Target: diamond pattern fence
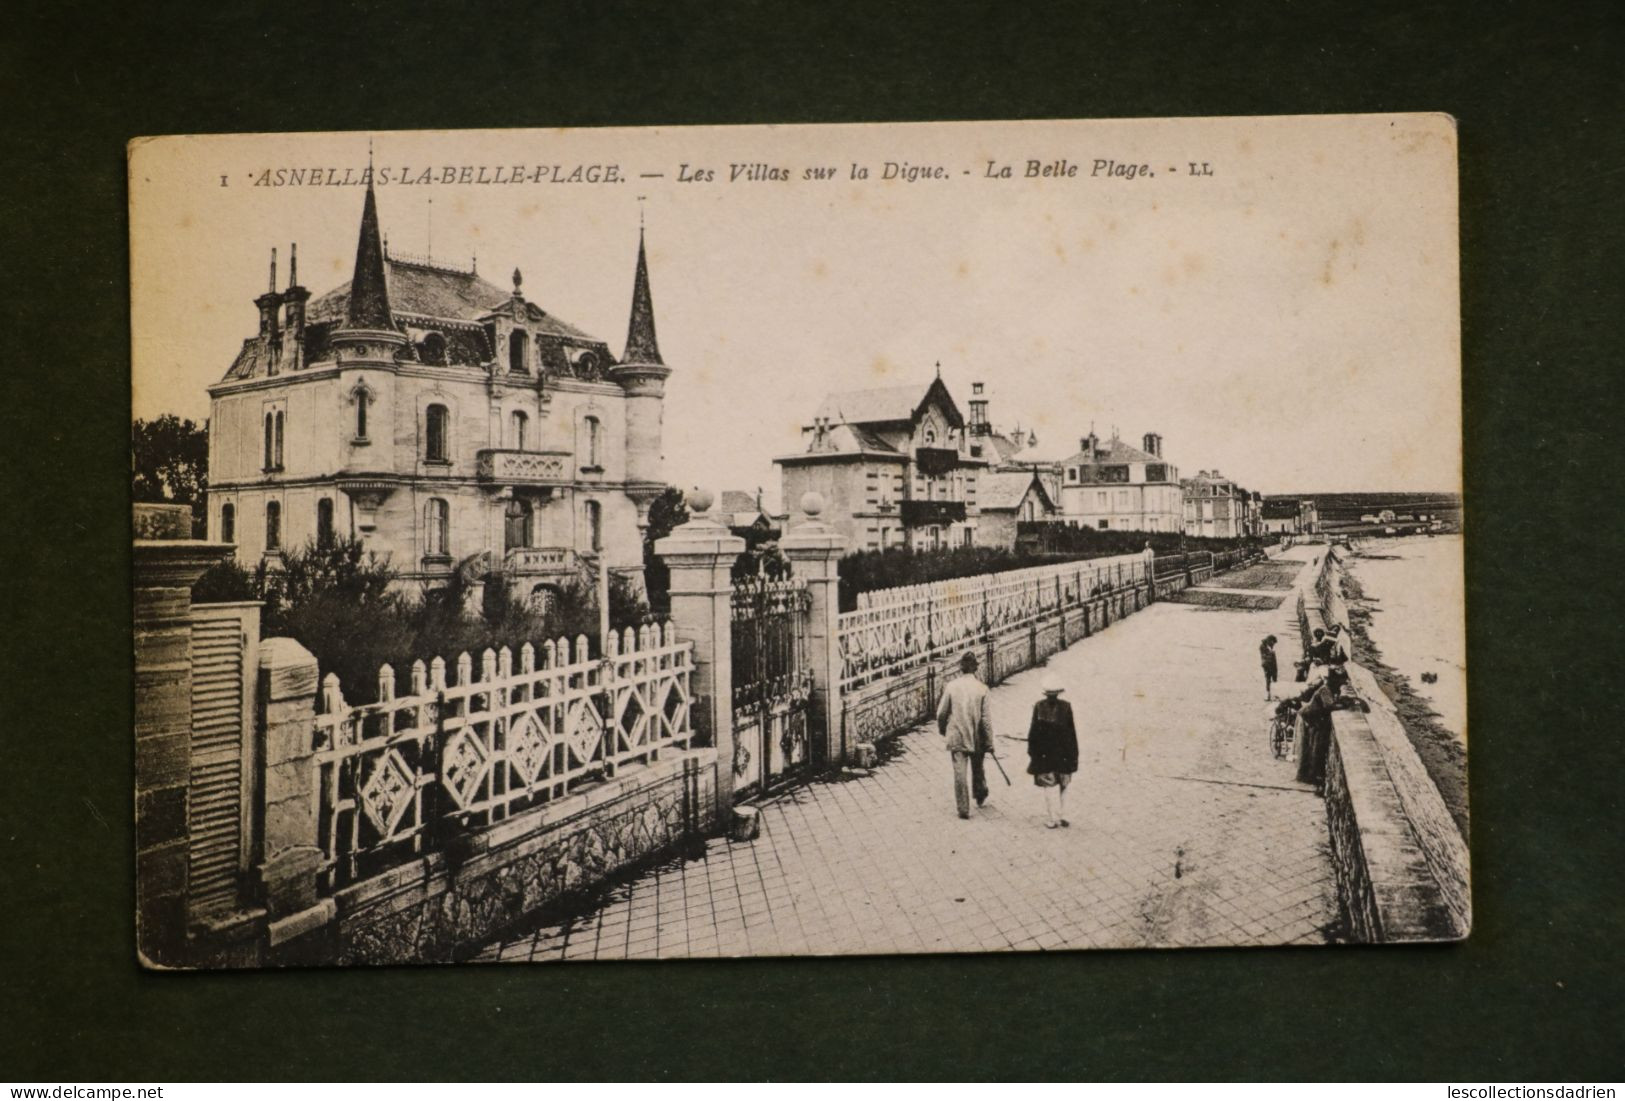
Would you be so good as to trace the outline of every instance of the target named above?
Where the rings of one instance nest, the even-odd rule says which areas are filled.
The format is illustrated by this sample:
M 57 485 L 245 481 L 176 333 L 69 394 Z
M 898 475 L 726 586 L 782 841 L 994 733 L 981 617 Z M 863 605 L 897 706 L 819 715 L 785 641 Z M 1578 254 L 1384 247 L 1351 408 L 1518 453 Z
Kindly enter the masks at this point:
M 320 883 L 330 890 L 436 848 L 451 838 L 489 825 L 612 776 L 624 765 L 657 760 L 664 750 L 686 748 L 691 737 L 692 643 L 678 641 L 670 624 L 653 624 L 612 634 L 602 658 L 591 658 L 586 637 L 521 647 L 516 668 L 510 649 L 484 651 L 477 671 L 471 654 L 462 653 L 450 671 L 442 658 L 412 663 L 408 693 L 397 696 L 393 667 L 380 667 L 377 704 L 348 706 L 336 676 L 329 674 L 322 683 L 313 733 L 317 768 L 318 835 L 326 857 Z

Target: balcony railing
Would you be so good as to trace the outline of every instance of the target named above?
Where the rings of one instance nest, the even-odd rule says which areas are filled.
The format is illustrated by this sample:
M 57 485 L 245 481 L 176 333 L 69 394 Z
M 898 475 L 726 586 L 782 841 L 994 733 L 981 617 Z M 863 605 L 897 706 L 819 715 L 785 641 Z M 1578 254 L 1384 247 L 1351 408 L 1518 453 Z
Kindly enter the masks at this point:
M 563 547 L 520 547 L 510 549 L 504 554 L 504 570 L 521 573 L 544 572 L 563 572 L 573 570 L 577 564 L 576 554 L 572 549 Z
M 481 449 L 476 454 L 476 475 L 482 481 L 510 484 L 533 485 L 567 484 L 572 481 L 569 452 L 557 451 L 524 451 L 509 449 Z
M 960 456 L 957 450 L 948 448 L 918 447 L 914 454 L 916 465 L 922 474 L 934 477 L 950 473 L 960 465 Z
M 900 503 L 900 516 L 903 524 L 908 527 L 943 525 L 966 521 L 966 504 L 962 501 L 905 500 Z

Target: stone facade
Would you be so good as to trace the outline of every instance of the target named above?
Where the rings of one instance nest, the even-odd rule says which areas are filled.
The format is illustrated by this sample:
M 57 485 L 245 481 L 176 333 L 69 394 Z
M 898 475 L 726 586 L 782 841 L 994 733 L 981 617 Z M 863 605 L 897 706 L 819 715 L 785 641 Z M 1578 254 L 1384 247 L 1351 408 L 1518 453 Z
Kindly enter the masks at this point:
M 1179 532 L 1183 521 L 1183 504 L 1177 468 L 1165 460 L 1162 453 L 1162 438 L 1153 432 L 1145 435 L 1143 448 L 1134 448 L 1117 438 L 1102 441 L 1092 432 L 1080 441 L 1080 450 L 1057 465 L 1060 482 L 1060 518 L 1075 525 L 1094 529 L 1157 532 Z
M 774 459 L 781 470 L 782 501 L 792 504 L 812 492 L 823 498 L 826 508 L 823 518 L 855 551 L 901 547 L 928 549 L 984 543 L 979 534 L 978 486 L 991 460 L 972 453 L 982 451 L 940 377 L 925 388 L 901 387 L 831 394 L 803 431 L 804 451 Z
M 656 346 L 646 259 L 640 240 L 626 353 L 617 361 L 604 342 L 579 331 L 525 298 L 518 270 L 507 293 L 467 269 L 389 254 L 380 239 L 374 198 L 369 186 L 352 282 L 312 301 L 293 270 L 288 287 L 277 290 L 273 253 L 271 288 L 259 300 L 261 326 L 211 393 L 209 530 L 212 539 L 237 544 L 239 561 L 251 565 L 312 541 L 351 536 L 390 560 L 404 584 L 443 579 L 465 562 L 480 576 L 499 573 L 528 591 L 572 576 L 602 556 L 616 573 L 641 574 L 641 529 L 649 502 L 661 491 L 663 385 L 669 373 Z

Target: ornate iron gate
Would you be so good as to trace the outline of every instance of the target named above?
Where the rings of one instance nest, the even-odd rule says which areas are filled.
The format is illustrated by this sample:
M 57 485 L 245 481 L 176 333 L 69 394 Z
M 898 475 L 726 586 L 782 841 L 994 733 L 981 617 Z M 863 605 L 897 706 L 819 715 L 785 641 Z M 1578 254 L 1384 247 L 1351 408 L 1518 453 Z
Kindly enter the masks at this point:
M 761 793 L 799 774 L 812 763 L 808 708 L 813 679 L 806 663 L 806 625 L 812 598 L 803 584 L 794 580 L 749 579 L 736 583 L 732 599 L 732 655 L 735 797 Z

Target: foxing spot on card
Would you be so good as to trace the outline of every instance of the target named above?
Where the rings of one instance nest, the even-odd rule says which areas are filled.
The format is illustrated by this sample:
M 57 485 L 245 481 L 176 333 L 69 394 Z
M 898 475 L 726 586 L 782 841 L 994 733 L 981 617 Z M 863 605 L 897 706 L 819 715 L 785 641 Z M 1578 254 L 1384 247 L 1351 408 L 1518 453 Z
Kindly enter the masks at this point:
M 1445 115 L 1385 115 L 833 126 L 231 135 L 141 139 L 130 144 L 134 455 L 136 925 L 142 962 L 168 968 L 1353 943 L 1459 939 L 1469 932 L 1455 126 Z

